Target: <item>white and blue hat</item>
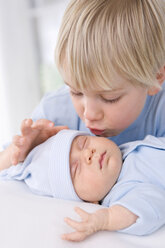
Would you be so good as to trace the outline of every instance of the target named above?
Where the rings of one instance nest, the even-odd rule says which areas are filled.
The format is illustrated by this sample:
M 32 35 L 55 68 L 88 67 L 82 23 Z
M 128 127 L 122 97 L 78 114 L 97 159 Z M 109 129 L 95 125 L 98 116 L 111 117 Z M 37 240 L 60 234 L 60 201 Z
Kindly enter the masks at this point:
M 24 180 L 25 182 L 33 192 L 42 195 L 50 196 L 61 199 L 78 201 L 82 201 L 78 196 L 75 191 L 73 186 L 71 177 L 70 172 L 69 157 L 71 145 L 73 140 L 76 136 L 83 135 L 90 135 L 84 132 L 72 130 L 63 130 L 58 133 L 50 138 L 45 142 L 36 147 L 31 151 L 27 157 L 24 162 L 5 170 L 0 173 L 0 178 L 7 179 Z

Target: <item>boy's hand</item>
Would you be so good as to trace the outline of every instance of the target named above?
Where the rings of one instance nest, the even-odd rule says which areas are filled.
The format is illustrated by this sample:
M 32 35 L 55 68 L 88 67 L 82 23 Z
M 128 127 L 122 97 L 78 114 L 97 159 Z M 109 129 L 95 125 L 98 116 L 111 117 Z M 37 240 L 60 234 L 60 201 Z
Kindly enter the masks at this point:
M 11 161 L 13 165 L 15 165 L 20 162 L 24 161 L 25 158 L 30 151 L 36 146 L 42 143 L 52 136 L 56 134 L 61 130 L 63 129 L 67 129 L 67 127 L 65 126 L 54 126 L 54 123 L 48 120 L 44 119 L 37 120 L 36 122 L 33 122 L 32 119 L 26 119 L 22 121 L 21 128 L 21 136 L 17 135 L 13 137 L 13 150 L 11 156 Z
M 80 216 L 82 220 L 80 222 L 76 221 L 73 220 L 69 218 L 65 218 L 64 221 L 75 230 L 75 232 L 64 234 L 63 234 L 61 238 L 68 241 L 81 241 L 83 240 L 94 233 L 101 230 L 105 230 L 107 225 L 108 215 L 108 210 L 106 209 L 101 209 L 95 212 L 90 214 L 78 207 L 76 207 L 75 210 Z

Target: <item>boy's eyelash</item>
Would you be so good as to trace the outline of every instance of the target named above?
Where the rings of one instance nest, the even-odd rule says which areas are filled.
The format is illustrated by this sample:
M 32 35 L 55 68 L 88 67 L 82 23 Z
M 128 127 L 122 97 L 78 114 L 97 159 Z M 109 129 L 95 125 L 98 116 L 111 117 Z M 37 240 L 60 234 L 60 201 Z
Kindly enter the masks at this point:
M 111 103 L 111 104 L 115 103 L 119 101 L 121 97 L 120 97 L 113 99 L 106 99 L 102 97 L 101 96 L 101 100 L 106 103 Z M 76 92 L 70 91 L 70 94 L 73 96 L 77 96 L 78 97 L 83 96 L 83 93 L 79 92 Z
M 120 97 L 113 99 L 108 99 L 110 100 L 102 98 L 103 101 L 107 103 L 115 103 L 119 101 L 120 99 Z
M 82 96 L 83 94 L 84 93 L 78 92 L 69 91 L 71 92 L 69 93 L 73 96 Z

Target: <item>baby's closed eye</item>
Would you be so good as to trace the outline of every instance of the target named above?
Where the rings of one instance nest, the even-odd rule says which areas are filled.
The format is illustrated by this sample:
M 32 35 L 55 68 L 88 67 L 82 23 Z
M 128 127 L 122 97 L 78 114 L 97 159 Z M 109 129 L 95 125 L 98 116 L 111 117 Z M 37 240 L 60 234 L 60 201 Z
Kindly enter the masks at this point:
M 75 161 L 74 161 L 70 164 L 70 168 L 71 178 L 73 179 L 75 177 L 76 171 L 78 167 L 78 160 Z
M 86 147 L 87 137 L 88 136 L 79 136 L 77 140 L 77 145 L 80 150 L 82 150 Z

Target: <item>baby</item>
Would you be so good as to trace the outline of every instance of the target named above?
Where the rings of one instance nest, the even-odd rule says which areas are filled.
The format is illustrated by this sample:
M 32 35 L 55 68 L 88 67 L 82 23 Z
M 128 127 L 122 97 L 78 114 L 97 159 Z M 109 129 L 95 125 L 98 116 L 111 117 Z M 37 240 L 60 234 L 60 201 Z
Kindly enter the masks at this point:
M 90 136 L 85 132 L 70 130 L 63 130 L 32 150 L 27 157 L 24 162 L 1 171 L 0 178 L 5 179 L 9 179 L 24 180 L 33 192 L 42 195 L 68 200 L 81 201 L 85 201 L 93 203 L 99 203 L 105 207 L 90 214 L 79 208 L 76 208 L 76 212 L 81 216 L 82 221 L 78 222 L 66 217 L 65 221 L 76 231 L 62 236 L 63 239 L 75 241 L 80 241 L 97 231 L 104 230 L 108 230 L 112 231 L 117 230 L 121 232 L 138 235 L 144 235 L 149 234 L 156 230 L 165 224 L 165 183 L 164 179 L 165 173 L 165 138 L 156 138 L 152 136 L 148 136 L 142 141 L 138 141 L 127 143 L 118 147 L 114 142 L 102 137 Z
M 62 130 L 57 134 L 50 138 L 45 142 L 34 148 L 28 155 L 23 163 L 20 163 L 16 166 L 12 166 L 1 172 L 0 176 L 7 179 L 11 179 L 24 180 L 33 192 L 39 194 L 67 200 L 86 201 L 97 203 L 106 195 L 115 183 L 120 173 L 122 162 L 122 158 L 120 150 L 115 143 L 105 138 L 92 136 L 84 132 L 72 130 Z

